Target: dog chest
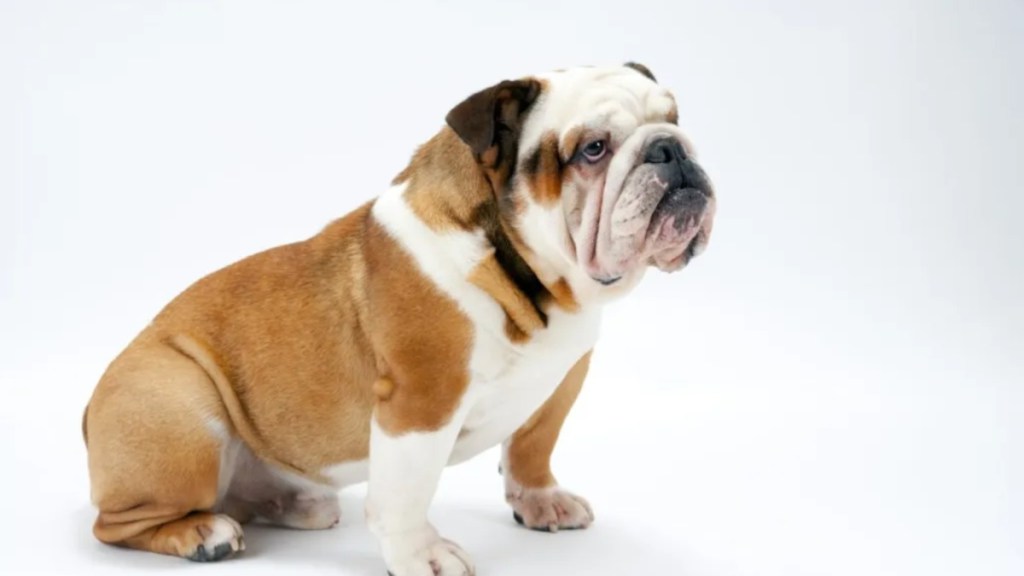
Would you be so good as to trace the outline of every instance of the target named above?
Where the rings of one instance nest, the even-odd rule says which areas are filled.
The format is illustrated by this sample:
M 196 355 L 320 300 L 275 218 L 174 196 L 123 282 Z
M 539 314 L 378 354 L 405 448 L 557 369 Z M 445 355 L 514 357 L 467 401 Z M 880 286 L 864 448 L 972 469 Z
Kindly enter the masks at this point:
M 550 317 L 548 327 L 535 333 L 530 341 L 520 346 L 512 346 L 498 337 L 479 337 L 474 347 L 474 365 L 479 366 L 481 360 L 489 363 L 486 370 L 477 370 L 463 400 L 471 405 L 466 417 L 452 456 L 453 461 L 461 461 L 502 442 L 529 418 L 557 388 L 571 367 L 595 345 L 600 319 L 599 311 L 587 311 L 575 314 L 555 312 Z

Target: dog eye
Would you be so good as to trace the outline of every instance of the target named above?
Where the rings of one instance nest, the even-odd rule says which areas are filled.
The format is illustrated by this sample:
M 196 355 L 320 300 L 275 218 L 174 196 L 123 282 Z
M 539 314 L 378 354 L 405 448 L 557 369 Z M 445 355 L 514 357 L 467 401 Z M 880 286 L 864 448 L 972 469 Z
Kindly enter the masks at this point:
M 607 146 L 605 140 L 596 140 L 589 143 L 583 148 L 582 152 L 587 161 L 591 163 L 599 161 L 607 152 Z

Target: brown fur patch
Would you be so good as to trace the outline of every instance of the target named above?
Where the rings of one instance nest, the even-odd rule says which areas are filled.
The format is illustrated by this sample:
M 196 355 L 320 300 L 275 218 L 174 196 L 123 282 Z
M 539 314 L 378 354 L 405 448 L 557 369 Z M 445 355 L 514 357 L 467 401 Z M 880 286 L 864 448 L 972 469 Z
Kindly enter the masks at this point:
M 472 340 L 471 323 L 455 302 L 424 276 L 413 259 L 393 240 L 379 224 L 369 222 L 366 234 L 367 254 L 370 331 L 378 364 L 387 378 L 393 383 L 393 390 L 387 399 L 376 402 L 376 416 L 382 428 L 390 434 L 438 429 L 448 421 L 469 382 L 468 363 Z
M 536 202 L 542 206 L 549 207 L 557 205 L 561 197 L 562 179 L 562 163 L 560 158 L 558 136 L 552 132 L 544 135 L 536 148 L 524 162 L 522 169 L 522 178 L 528 181 L 531 194 Z
M 204 371 L 193 362 L 160 342 L 152 330 L 145 330 L 135 343 L 113 361 L 89 402 L 87 412 L 89 435 L 87 453 L 93 503 L 100 509 L 92 530 L 99 541 L 168 554 L 187 555 L 189 542 L 179 546 L 157 532 L 167 526 L 167 536 L 176 533 L 179 521 L 196 510 L 209 510 L 215 503 L 217 495 L 220 449 L 219 442 L 207 425 L 210 419 L 230 425 L 217 393 Z
M 93 531 L 101 541 L 174 554 L 168 540 L 180 529 L 200 526 L 184 519 L 211 508 L 217 497 L 221 445 L 211 425 L 243 440 L 259 458 L 317 481 L 324 466 L 368 457 L 369 418 L 376 400 L 370 386 L 378 376 L 368 336 L 364 227 L 371 205 L 365 204 L 308 240 L 270 249 L 239 261 L 198 280 L 170 302 L 109 366 L 88 402 L 85 418 L 92 495 L 100 513 Z
M 186 334 L 207 348 L 231 390 L 219 390 L 225 398 L 232 392 L 245 407 L 254 434 L 264 436 L 268 453 L 310 475 L 330 464 L 367 457 L 369 413 L 375 399 L 370 388 L 377 375 L 367 330 L 366 248 L 363 244 L 370 208 L 369 202 L 328 226 L 308 241 L 286 245 L 260 253 L 201 280 L 159 316 L 155 325 L 166 335 Z M 324 422 L 330 422 L 334 429 L 324 429 Z M 300 386 L 303 394 L 293 393 Z
M 549 287 L 550 294 L 552 299 L 556 305 L 569 312 L 575 312 L 579 310 L 579 305 L 571 288 L 568 283 L 564 278 L 560 278 L 558 281 Z
M 560 160 L 567 163 L 575 153 L 585 133 L 586 129 L 582 126 L 576 126 L 568 131 L 562 141 L 559 148 Z M 552 134 L 553 137 L 557 140 L 557 135 Z
M 534 304 L 527 296 L 509 277 L 499 263 L 492 250 L 474 269 L 470 276 L 469 281 L 486 292 L 500 304 L 508 319 L 512 324 L 512 328 L 506 327 L 506 331 L 514 341 L 521 341 L 524 337 L 528 338 L 533 331 L 544 327 L 545 323 Z
M 592 352 L 588 352 L 572 367 L 554 393 L 512 436 L 508 448 L 508 470 L 504 471 L 524 488 L 543 488 L 555 485 L 557 481 L 551 471 L 550 464 L 551 457 L 563 424 L 581 389 L 587 373 Z
M 513 322 L 512 318 L 506 315 L 506 320 L 504 326 L 504 331 L 508 339 L 515 344 L 523 344 L 529 341 L 530 335 L 525 332 Z
M 414 213 L 433 230 L 438 232 L 455 229 L 471 229 L 474 225 L 474 216 L 480 205 L 494 200 L 494 195 L 489 182 L 469 149 L 450 128 L 444 128 L 416 150 L 408 166 L 395 180 L 395 184 L 404 183 L 408 186 L 404 196 Z

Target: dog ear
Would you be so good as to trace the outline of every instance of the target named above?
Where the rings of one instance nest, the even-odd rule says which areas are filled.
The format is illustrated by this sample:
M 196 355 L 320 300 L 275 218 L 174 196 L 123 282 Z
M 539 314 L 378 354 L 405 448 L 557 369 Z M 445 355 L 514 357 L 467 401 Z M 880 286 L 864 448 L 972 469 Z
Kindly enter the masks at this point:
M 642 64 L 635 62 L 626 62 L 624 66 L 635 70 L 652 80 L 652 81 L 657 82 L 656 77 L 648 67 Z
M 469 96 L 450 110 L 446 117 L 446 122 L 459 137 L 464 142 L 479 156 L 495 145 L 501 145 L 507 142 L 509 135 L 516 139 L 522 123 L 523 116 L 540 94 L 541 86 L 537 80 L 536 79 L 505 80 L 475 93 Z

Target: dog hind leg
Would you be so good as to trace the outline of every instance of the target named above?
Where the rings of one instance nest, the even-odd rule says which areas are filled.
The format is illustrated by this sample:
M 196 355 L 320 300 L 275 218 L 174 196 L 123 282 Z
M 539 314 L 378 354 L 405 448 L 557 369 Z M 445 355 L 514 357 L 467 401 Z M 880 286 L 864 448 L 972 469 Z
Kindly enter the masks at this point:
M 224 559 L 244 549 L 243 532 L 237 521 L 226 514 L 212 514 L 218 499 L 222 450 L 225 439 L 215 424 L 227 420 L 210 378 L 191 360 L 163 344 L 141 342 L 111 363 L 89 403 L 86 416 L 88 431 L 87 447 L 92 499 L 99 512 L 92 530 L 97 539 L 107 544 L 177 556 L 197 561 L 210 561 Z

